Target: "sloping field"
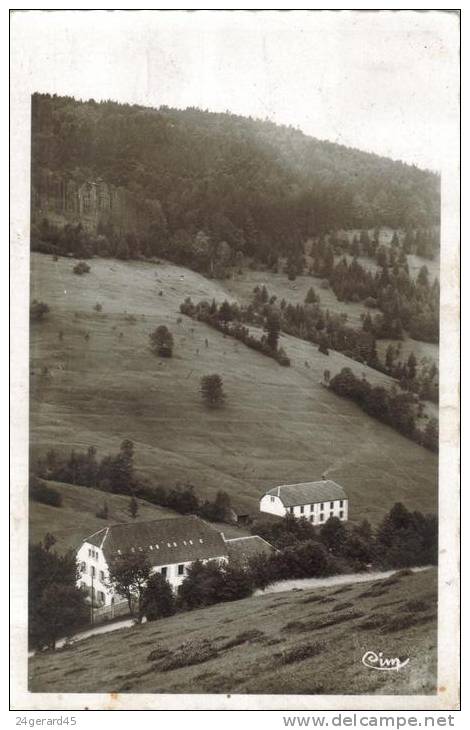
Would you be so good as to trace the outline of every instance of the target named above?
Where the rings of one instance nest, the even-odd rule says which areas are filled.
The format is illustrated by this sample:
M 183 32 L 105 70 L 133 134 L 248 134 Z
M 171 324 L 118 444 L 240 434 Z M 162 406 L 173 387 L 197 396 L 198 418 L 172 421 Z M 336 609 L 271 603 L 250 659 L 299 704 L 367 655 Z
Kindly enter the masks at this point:
M 135 441 L 137 467 L 147 476 L 170 487 L 177 481 L 191 481 L 199 495 L 213 497 L 217 489 L 225 489 L 240 508 L 256 510 L 263 490 L 276 484 L 317 479 L 324 473 L 341 483 L 349 493 L 351 519 L 379 519 L 399 499 L 412 509 L 432 512 L 436 507 L 437 456 L 364 414 L 356 405 L 326 390 L 320 383 L 326 368 L 333 374 L 346 365 L 375 383 L 389 381 L 386 377 L 335 352 L 323 356 L 310 344 L 292 337 L 280 338 L 293 363 L 289 369 L 204 325 L 179 315 L 179 305 L 185 297 L 222 299 L 228 295 L 222 284 L 175 265 L 91 259 L 91 273 L 79 277 L 72 273 L 74 260 L 33 254 L 31 268 L 32 297 L 49 303 L 51 314 L 31 327 L 31 443 L 33 456 L 52 447 L 65 453 L 95 445 L 99 456 L 116 451 L 124 437 Z M 211 412 L 202 405 L 199 390 L 201 376 L 215 371 L 223 377 L 227 400 L 225 408 Z M 170 326 L 175 342 L 173 359 L 159 359 L 148 348 L 148 334 L 161 323 Z M 102 304 L 102 311 L 93 310 L 96 303 Z
M 129 497 L 104 492 L 94 489 L 49 481 L 48 484 L 62 495 L 62 506 L 58 508 L 32 501 L 29 502 L 29 515 L 30 543 L 39 543 L 48 532 L 52 532 L 57 541 L 54 548 L 57 552 L 64 552 L 70 549 L 76 549 L 86 537 L 108 525 L 133 521 L 129 511 Z M 180 514 L 168 509 L 154 505 L 139 499 L 136 522 L 175 517 L 180 517 Z M 220 525 L 213 523 L 214 527 L 223 531 L 226 537 L 238 537 L 249 533 L 240 528 L 226 524 Z M 104 519 L 96 517 L 96 513 L 103 505 L 105 500 L 108 507 L 108 517 Z
M 29 663 L 29 687 L 32 692 L 160 693 L 379 694 L 430 694 L 436 692 L 436 570 L 408 575 L 397 574 L 383 581 L 312 590 L 265 595 L 181 614 L 152 623 L 84 639 L 69 648 L 34 656 Z M 400 671 L 377 671 L 363 665 L 362 658 L 368 650 L 389 658 L 400 657 L 402 662 L 409 660 Z M 188 639 L 192 643 L 186 649 L 178 667 L 172 668 L 179 656 L 178 647 Z M 111 709 L 119 709 L 119 697 L 109 699 Z
M 129 511 L 129 498 L 125 496 L 106 493 L 92 488 L 86 488 L 52 481 L 47 483 L 62 495 L 62 506 L 58 508 L 32 501 L 29 504 L 29 511 L 30 543 L 36 543 L 43 539 L 47 532 L 52 532 L 57 541 L 54 549 L 61 552 L 78 547 L 84 538 L 110 524 L 132 521 Z M 172 511 L 154 506 L 142 500 L 138 500 L 138 512 L 135 521 L 159 519 L 179 516 Z M 103 505 L 104 500 L 108 506 L 108 516 L 106 520 L 96 517 L 96 513 Z

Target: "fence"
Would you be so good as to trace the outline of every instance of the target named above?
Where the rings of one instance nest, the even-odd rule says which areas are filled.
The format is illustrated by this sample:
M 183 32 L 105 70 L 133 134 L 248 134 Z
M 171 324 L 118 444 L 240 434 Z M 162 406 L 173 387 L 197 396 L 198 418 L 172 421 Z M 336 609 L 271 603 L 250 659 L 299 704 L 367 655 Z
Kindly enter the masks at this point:
M 93 623 L 99 623 L 117 618 L 123 616 L 130 615 L 129 607 L 126 599 L 125 601 L 120 601 L 111 605 L 93 608 Z

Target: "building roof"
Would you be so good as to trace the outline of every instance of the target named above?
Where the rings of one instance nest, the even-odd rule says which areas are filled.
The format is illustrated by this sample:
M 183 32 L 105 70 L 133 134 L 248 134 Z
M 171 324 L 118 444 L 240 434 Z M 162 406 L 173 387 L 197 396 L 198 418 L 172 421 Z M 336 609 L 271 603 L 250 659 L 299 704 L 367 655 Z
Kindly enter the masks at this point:
M 344 489 L 334 481 L 330 480 L 320 480 L 320 481 L 278 486 L 269 490 L 265 495 L 279 496 L 284 506 L 288 507 L 331 500 L 343 499 L 347 499 L 347 495 Z
M 253 536 L 239 537 L 236 538 L 226 539 L 226 546 L 227 544 L 229 558 L 243 563 L 253 556 L 262 554 L 269 555 L 275 551 L 275 548 L 268 542 L 258 535 Z
M 153 566 L 157 566 L 194 561 L 198 559 L 205 560 L 228 555 L 227 547 L 221 533 L 196 516 L 181 516 L 183 517 L 148 521 L 141 521 L 111 525 L 93 534 L 84 541 L 94 545 L 102 550 L 107 560 L 128 552 L 144 552 Z

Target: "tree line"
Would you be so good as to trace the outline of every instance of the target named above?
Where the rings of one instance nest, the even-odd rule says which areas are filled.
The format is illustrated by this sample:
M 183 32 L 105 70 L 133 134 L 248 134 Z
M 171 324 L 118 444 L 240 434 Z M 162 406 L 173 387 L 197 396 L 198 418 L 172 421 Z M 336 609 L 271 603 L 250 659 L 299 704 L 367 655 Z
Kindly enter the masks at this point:
M 374 272 L 363 267 L 355 256 L 349 263 L 344 255 L 335 263 L 335 257 L 342 252 L 334 236 L 321 236 L 312 242 L 310 253 L 312 258 L 311 273 L 328 280 L 338 300 L 346 302 L 362 302 L 370 309 L 377 309 L 381 311 L 373 319 L 368 311 L 363 322 L 363 329 L 374 334 L 376 338 L 403 339 L 405 329 L 411 337 L 418 340 L 437 343 L 439 339 L 439 304 L 440 288 L 437 278 L 431 284 L 427 266 L 422 266 L 415 281 L 410 275 L 405 248 L 398 250 L 392 245 L 388 247 L 382 246 L 377 248 L 375 256 L 378 269 Z M 368 232 L 364 231 L 364 236 L 369 240 Z
M 290 366 L 290 360 L 282 347 L 279 347 L 280 321 L 278 313 L 274 310 L 268 311 L 264 319 L 264 328 L 266 333 L 259 338 L 255 337 L 243 323 L 242 316 L 247 321 L 247 311 L 235 304 L 229 304 L 226 300 L 219 305 L 214 300 L 210 303 L 202 299 L 198 304 L 194 304 L 189 296 L 180 306 L 181 313 L 207 324 L 227 336 L 232 337 L 242 342 L 247 346 L 265 355 L 274 359 L 282 366 Z
M 32 499 L 58 507 L 62 506 L 60 495 L 54 488 L 45 484 L 40 480 L 49 480 L 97 489 L 107 492 L 126 495 L 134 499 L 139 498 L 153 504 L 169 508 L 182 514 L 195 514 L 214 522 L 232 522 L 232 507 L 229 495 L 222 490 L 218 491 L 213 501 L 200 499 L 195 492 L 194 486 L 190 484 L 179 484 L 169 488 L 158 484 L 150 484 L 136 474 L 134 463 L 134 443 L 126 438 L 122 443 L 118 452 L 98 459 L 96 447 L 90 447 L 84 452 L 72 450 L 68 458 L 61 457 L 54 449 L 49 450 L 43 458 L 38 459 L 30 479 L 30 495 Z M 106 519 L 109 511 L 103 507 L 98 515 Z
M 437 452 L 439 447 L 439 426 L 436 418 L 429 418 L 423 431 L 418 428 L 416 422 L 418 411 L 416 397 L 412 392 L 399 392 L 394 386 L 389 390 L 381 386 L 372 386 L 365 377 L 359 378 L 353 374 L 350 368 L 343 368 L 340 373 L 331 378 L 329 372 L 327 377 L 329 389 L 338 395 L 352 400 L 360 406 L 366 413 L 388 425 L 428 449 Z
M 298 255 L 306 239 L 334 228 L 367 228 L 378 225 L 427 229 L 439 221 L 440 192 L 438 176 L 406 164 L 311 138 L 294 128 L 227 113 L 212 113 L 194 108 L 179 110 L 166 107 L 155 109 L 112 102 L 81 102 L 69 97 L 34 94 L 32 100 L 32 190 L 39 189 L 43 171 L 61 180 L 73 179 L 78 185 L 85 181 L 102 179 L 134 196 L 147 220 L 147 231 L 139 234 L 129 230 L 124 235 L 112 228 L 102 227 L 93 245 L 123 258 L 144 255 L 162 256 L 210 271 L 225 267 L 225 258 L 243 254 L 270 265 L 280 256 Z M 203 239 L 209 239 L 209 251 Z

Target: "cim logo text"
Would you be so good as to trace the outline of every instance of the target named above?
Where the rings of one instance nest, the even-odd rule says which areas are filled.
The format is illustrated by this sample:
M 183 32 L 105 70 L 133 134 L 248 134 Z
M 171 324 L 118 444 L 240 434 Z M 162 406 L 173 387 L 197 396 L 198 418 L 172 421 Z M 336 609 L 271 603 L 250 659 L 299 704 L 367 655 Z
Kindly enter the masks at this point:
M 394 657 L 392 658 L 384 657 L 383 652 L 366 651 L 362 658 L 362 663 L 368 668 L 383 671 L 398 671 L 407 665 L 410 660 L 408 656 L 407 658 L 401 657 Z

